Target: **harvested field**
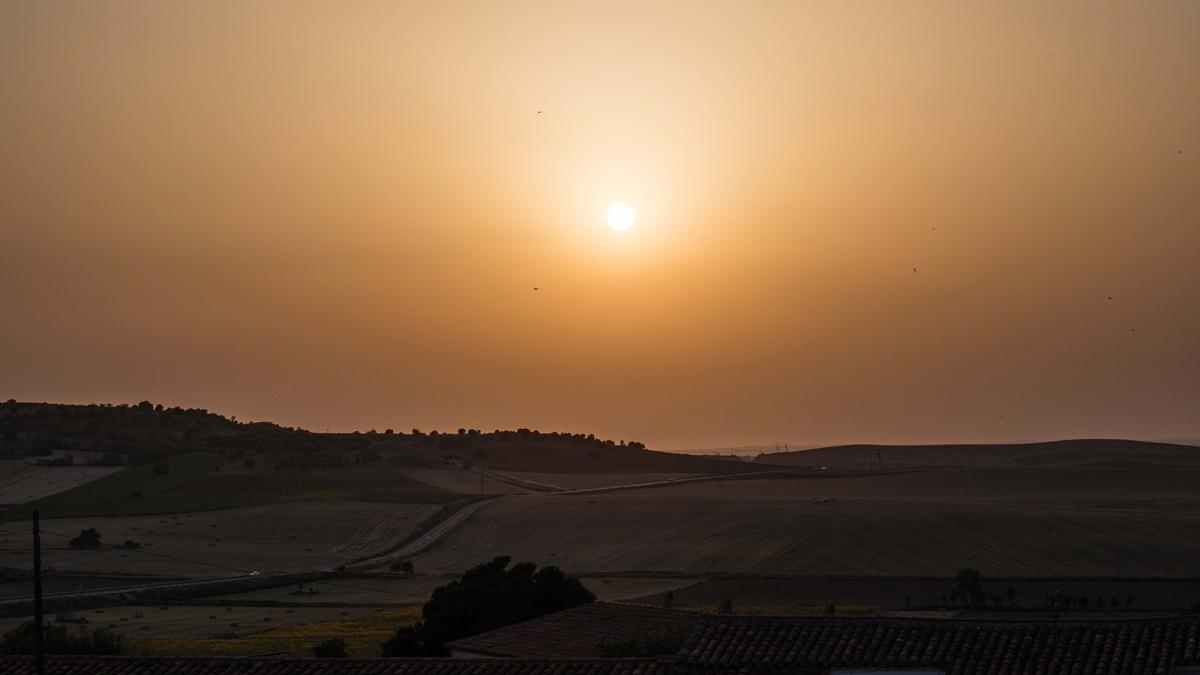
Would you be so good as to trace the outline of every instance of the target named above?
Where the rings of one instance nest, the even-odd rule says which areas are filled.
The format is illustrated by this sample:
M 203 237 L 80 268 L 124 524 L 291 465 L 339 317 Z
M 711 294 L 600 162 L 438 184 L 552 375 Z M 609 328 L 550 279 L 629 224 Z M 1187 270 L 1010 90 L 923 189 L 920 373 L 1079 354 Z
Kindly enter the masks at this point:
M 434 505 L 339 502 L 307 502 L 174 515 L 54 519 L 44 519 L 44 565 L 61 573 L 74 572 L 206 577 L 227 575 L 240 570 L 283 572 L 337 565 L 398 544 L 418 521 L 440 508 Z M 9 523 L 0 530 L 0 565 L 24 565 L 31 555 L 26 523 Z M 87 527 L 96 527 L 106 544 L 119 545 L 130 539 L 143 545 L 141 549 L 78 550 L 68 547 L 67 538 L 50 533 L 74 536 Z
M 405 468 L 405 473 L 416 481 L 448 491 L 463 494 L 479 494 L 481 485 L 478 470 L 467 470 L 459 468 Z M 483 490 L 489 494 L 525 494 L 534 491 L 526 487 L 493 478 L 489 473 L 483 483 Z
M 105 467 L 71 466 L 58 467 L 30 465 L 18 460 L 0 460 L 0 504 L 22 504 L 72 489 L 118 471 L 124 467 Z
M 950 469 L 864 477 L 707 482 L 642 490 L 578 496 L 508 496 L 491 503 L 431 550 L 416 559 L 417 568 L 427 572 L 454 572 L 501 553 L 590 574 L 633 570 L 695 574 L 727 572 L 769 574 L 943 576 L 960 567 L 975 567 L 986 575 L 1071 576 L 1192 576 L 1200 553 L 1200 509 L 1195 508 L 1196 475 L 1185 472 L 1068 470 L 1023 481 L 1019 474 Z
M 428 576 L 417 576 L 410 578 L 356 577 L 322 581 L 305 582 L 302 589 L 293 585 L 234 594 L 223 595 L 211 600 L 215 602 L 244 603 L 267 602 L 300 605 L 314 605 L 318 604 L 397 605 L 421 604 L 429 599 L 434 589 L 451 581 L 448 577 Z
M 141 583 L 155 583 L 171 580 L 163 577 L 104 577 L 43 575 L 43 592 L 48 595 L 65 592 L 88 591 L 129 586 Z M 32 578 L 25 580 L 0 583 L 0 600 L 29 596 L 33 595 L 33 583 Z
M 26 515 L 34 508 L 40 509 L 43 517 L 59 518 L 86 515 L 120 515 L 194 512 L 256 505 L 305 501 L 352 501 L 408 503 L 445 503 L 456 500 L 460 495 L 414 480 L 400 468 L 375 466 L 299 471 L 264 471 L 257 473 L 228 474 L 217 471 L 219 459 L 211 454 L 182 455 L 154 465 L 129 467 L 85 485 L 31 503 L 11 515 Z
M 829 499 L 945 503 L 1050 505 L 1154 511 L 1177 510 L 1187 513 L 1200 513 L 1200 469 L 1162 468 L 1110 469 L 979 467 L 898 470 L 890 473 L 853 474 L 826 472 L 801 477 L 746 479 L 690 483 L 656 489 L 660 495 L 710 497 L 717 499 L 740 498 L 789 501 L 799 499 L 820 500 Z
M 594 488 L 654 482 L 693 477 L 701 474 L 687 473 L 558 473 L 523 472 L 505 472 L 510 476 L 522 480 L 551 486 L 558 489 L 571 489 Z
M 695 579 L 677 578 L 599 577 L 583 577 L 582 582 L 600 601 L 625 601 L 636 602 L 640 604 L 659 605 L 663 595 L 670 591 L 678 593 L 677 589 L 688 587 L 696 583 Z
M 675 603 L 678 608 L 714 608 L 727 598 L 743 608 L 770 606 L 789 614 L 808 608 L 823 608 L 831 603 L 839 606 L 875 607 L 885 610 L 903 610 L 907 607 L 938 603 L 954 587 L 955 579 L 905 578 L 837 578 L 817 579 L 744 578 L 705 580 L 674 590 Z M 1027 579 L 984 578 L 984 593 L 1002 595 L 1011 586 L 1017 593 L 1012 604 L 1005 598 L 1000 606 L 1008 611 L 1042 607 L 1047 594 L 1060 593 L 1074 597 L 1087 596 L 1094 608 L 1101 597 L 1107 605 L 1116 599 L 1120 613 L 1131 613 L 1177 609 L 1200 598 L 1200 579 L 1182 580 Z M 647 604 L 661 604 L 662 593 L 649 593 L 631 601 Z
M 303 583 L 303 590 L 290 586 L 220 596 L 212 599 L 213 602 L 245 603 L 265 602 L 300 605 L 327 604 L 331 603 L 365 605 L 399 605 L 422 604 L 430 598 L 434 589 L 452 581 L 456 576 L 418 576 L 410 578 L 355 577 Z M 673 578 L 656 578 L 586 577 L 580 580 L 601 600 L 617 601 L 654 595 L 697 583 L 695 579 Z

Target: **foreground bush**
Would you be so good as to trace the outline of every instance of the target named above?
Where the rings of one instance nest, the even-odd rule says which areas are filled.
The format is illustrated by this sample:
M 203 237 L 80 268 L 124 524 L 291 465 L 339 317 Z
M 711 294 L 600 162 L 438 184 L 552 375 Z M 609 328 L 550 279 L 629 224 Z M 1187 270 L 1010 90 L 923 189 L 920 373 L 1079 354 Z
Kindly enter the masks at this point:
M 337 637 L 324 640 L 313 647 L 313 654 L 318 658 L 343 658 L 347 657 L 346 643 L 344 639 Z
M 422 621 L 402 628 L 388 641 L 383 644 L 383 656 L 448 656 L 445 643 L 593 601 L 595 597 L 578 579 L 566 576 L 557 567 L 549 566 L 538 569 L 532 562 L 523 562 L 508 568 L 511 557 L 503 556 L 467 571 L 461 579 L 435 589 L 430 600 L 422 608 Z

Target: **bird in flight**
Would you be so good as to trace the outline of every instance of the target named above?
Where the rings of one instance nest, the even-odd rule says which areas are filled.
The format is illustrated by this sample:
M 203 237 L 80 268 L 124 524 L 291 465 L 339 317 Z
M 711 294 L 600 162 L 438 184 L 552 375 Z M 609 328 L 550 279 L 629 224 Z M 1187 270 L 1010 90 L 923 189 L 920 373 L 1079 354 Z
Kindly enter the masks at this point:
M 533 290 L 536 291 L 540 291 L 540 288 L 538 287 L 533 287 Z
M 1110 301 L 1114 300 L 1113 299 L 1113 297 L 1111 296 L 1107 296 L 1107 299 Z
M 912 270 L 914 273 L 918 270 L 916 269 L 918 268 L 914 267 L 913 266 Z

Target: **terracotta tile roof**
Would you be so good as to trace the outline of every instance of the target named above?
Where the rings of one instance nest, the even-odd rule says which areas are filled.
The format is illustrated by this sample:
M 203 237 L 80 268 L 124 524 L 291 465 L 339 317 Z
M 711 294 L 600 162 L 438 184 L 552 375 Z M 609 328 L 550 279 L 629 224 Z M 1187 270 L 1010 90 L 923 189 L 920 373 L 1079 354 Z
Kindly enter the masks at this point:
M 47 658 L 46 675 L 667 675 L 671 665 L 668 660 L 642 659 L 426 659 L 394 658 L 302 659 L 209 657 L 131 657 L 59 656 Z M 34 675 L 34 664 L 31 656 L 0 656 L 0 675 Z
M 746 618 L 709 616 L 693 634 L 680 657 L 694 670 L 768 672 L 784 668 L 822 667 L 893 668 L 944 668 L 949 675 L 1169 675 L 1177 665 L 1200 665 L 1200 619 L 1156 619 L 1109 621 L 983 621 L 868 618 Z
M 571 657 L 584 658 L 600 656 L 597 645 L 603 640 L 623 640 L 642 636 L 652 631 L 673 630 L 689 631 L 704 619 L 701 614 L 645 606 L 603 602 L 594 602 L 448 643 L 450 649 L 503 657 Z

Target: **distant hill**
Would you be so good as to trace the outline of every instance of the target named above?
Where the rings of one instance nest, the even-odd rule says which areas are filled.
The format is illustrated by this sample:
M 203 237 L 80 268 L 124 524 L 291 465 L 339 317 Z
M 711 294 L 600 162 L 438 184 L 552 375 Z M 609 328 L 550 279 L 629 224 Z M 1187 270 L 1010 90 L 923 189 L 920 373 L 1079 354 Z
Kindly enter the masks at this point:
M 856 468 L 860 469 L 947 466 L 1069 467 L 1118 468 L 1177 466 L 1200 467 L 1200 448 L 1179 444 L 1118 439 L 1072 439 L 1056 441 L 1014 444 L 880 445 L 861 444 L 826 447 L 787 453 L 770 453 L 759 456 L 755 461 L 777 465 L 804 466 L 827 466 L 831 468 Z
M 603 473 L 716 473 L 761 470 L 761 466 L 747 462 L 650 451 L 641 442 L 598 439 L 590 434 L 544 432 L 528 429 L 485 431 L 461 428 L 451 433 L 388 430 L 345 433 L 320 433 L 263 422 L 242 422 L 200 409 L 166 407 L 145 401 L 135 405 L 75 405 L 8 401 L 0 404 L 0 457 L 108 465 L 120 464 L 141 465 L 183 455 L 208 454 L 234 462 L 257 455 L 279 469 L 319 469 L 379 463 L 422 466 L 483 464 L 490 468 L 509 471 Z

